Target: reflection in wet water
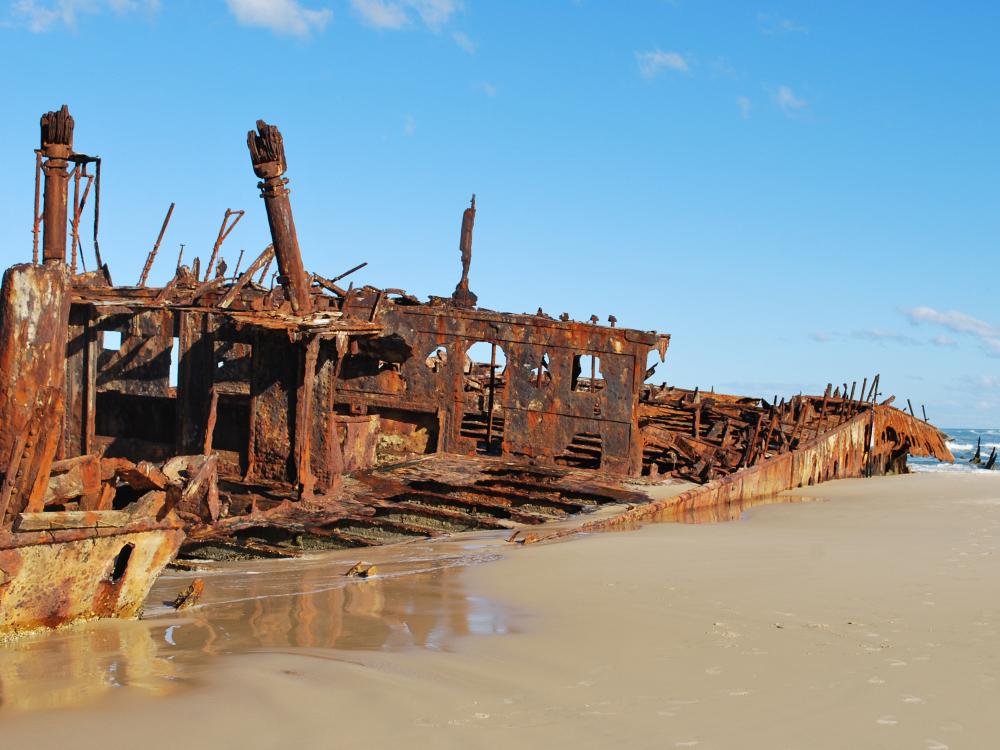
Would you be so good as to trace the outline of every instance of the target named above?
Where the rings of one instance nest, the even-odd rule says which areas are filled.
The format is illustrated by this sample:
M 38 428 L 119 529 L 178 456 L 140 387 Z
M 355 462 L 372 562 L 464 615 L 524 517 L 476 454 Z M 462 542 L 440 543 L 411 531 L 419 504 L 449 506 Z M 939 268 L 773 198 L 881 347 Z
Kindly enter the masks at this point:
M 379 574 L 369 579 L 345 578 L 344 573 L 358 558 L 358 553 L 335 553 L 302 560 L 213 564 L 195 574 L 168 573 L 158 581 L 147 603 L 146 619 L 138 622 L 108 621 L 89 623 L 0 644 L 0 713 L 79 706 L 121 687 L 160 695 L 194 677 L 212 656 L 244 652 L 296 648 L 350 650 L 450 649 L 461 636 L 510 633 L 511 613 L 496 601 L 466 593 L 462 566 L 495 558 L 494 540 L 470 540 L 444 545 L 412 545 L 368 551 L 365 559 L 377 563 Z M 171 599 L 197 575 L 206 583 L 202 604 L 180 615 L 159 603 Z
M 666 508 L 648 520 L 656 522 L 695 524 L 709 524 L 743 520 L 749 510 L 761 506 L 780 504 L 794 504 L 818 501 L 822 498 L 815 497 L 782 495 L 739 501 L 722 505 L 703 507 L 694 507 L 687 502 Z

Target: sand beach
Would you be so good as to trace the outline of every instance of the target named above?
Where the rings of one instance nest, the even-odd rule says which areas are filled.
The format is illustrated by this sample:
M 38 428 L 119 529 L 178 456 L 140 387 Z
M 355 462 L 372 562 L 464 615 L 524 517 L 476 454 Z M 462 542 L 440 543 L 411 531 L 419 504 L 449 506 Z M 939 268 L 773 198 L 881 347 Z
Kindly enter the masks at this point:
M 918 748 L 989 748 L 1000 735 L 1000 655 L 995 646 L 1000 624 L 1000 475 L 984 473 L 926 474 L 836 482 L 791 493 L 789 501 L 724 512 L 684 514 L 684 523 L 655 523 L 634 531 L 595 534 L 554 544 L 514 547 L 492 534 L 461 536 L 442 544 L 375 550 L 380 574 L 368 581 L 343 580 L 349 554 L 329 554 L 304 561 L 230 564 L 207 575 L 205 604 L 179 618 L 156 603 L 182 587 L 190 574 L 168 574 L 153 590 L 143 622 L 97 622 L 9 645 L 0 652 L 1 724 L 6 747 L 246 747 L 477 747 Z

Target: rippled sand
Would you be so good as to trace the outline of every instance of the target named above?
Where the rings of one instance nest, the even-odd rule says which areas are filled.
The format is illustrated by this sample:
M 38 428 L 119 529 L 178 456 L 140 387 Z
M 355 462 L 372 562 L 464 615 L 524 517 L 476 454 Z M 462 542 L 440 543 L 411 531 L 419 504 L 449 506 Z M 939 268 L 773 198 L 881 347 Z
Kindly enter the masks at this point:
M 745 517 L 743 523 L 649 525 L 638 531 L 602 534 L 553 545 L 510 547 L 494 534 L 459 537 L 442 544 L 414 544 L 363 553 L 381 571 L 372 581 L 343 578 L 358 553 L 336 554 L 306 560 L 219 565 L 207 573 L 205 603 L 180 617 L 160 605 L 187 585 L 190 575 L 173 573 L 157 583 L 143 622 L 90 624 L 0 647 L 0 734 L 4 747 L 283 748 L 380 747 L 534 747 L 865 748 L 986 748 L 1000 739 L 1000 650 L 1000 475 L 924 475 L 838 482 L 798 493 L 814 501 L 678 515 L 672 520 L 709 521 Z

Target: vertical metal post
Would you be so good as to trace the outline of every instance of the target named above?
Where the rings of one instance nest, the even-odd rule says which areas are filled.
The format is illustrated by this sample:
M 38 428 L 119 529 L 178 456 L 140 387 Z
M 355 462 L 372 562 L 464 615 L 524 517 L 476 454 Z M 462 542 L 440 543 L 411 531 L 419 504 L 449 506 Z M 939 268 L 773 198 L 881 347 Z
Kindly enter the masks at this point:
M 72 152 L 74 121 L 67 108 L 64 104 L 59 111 L 45 113 L 41 119 L 41 150 L 45 160 L 42 166 L 44 178 L 43 261 L 65 263 L 66 250 L 68 187 L 68 160 Z
M 307 278 L 301 256 L 287 188 L 287 179 L 283 178 L 286 168 L 285 155 L 282 136 L 278 128 L 259 119 L 257 123 L 258 132 L 248 131 L 248 143 L 254 172 L 262 180 L 258 185 L 264 201 L 279 271 L 279 278 L 294 313 L 301 315 L 307 315 L 312 312 L 312 301 Z
M 35 191 L 34 202 L 33 233 L 33 251 L 32 260 L 33 264 L 38 264 L 38 250 L 41 216 L 40 212 L 41 190 L 42 162 L 42 154 L 40 150 L 36 150 L 36 157 Z
M 490 385 L 489 386 L 487 424 L 487 436 L 486 440 L 488 452 L 491 448 L 492 442 L 493 414 L 495 399 L 495 383 L 496 353 L 497 347 L 496 343 L 491 343 Z

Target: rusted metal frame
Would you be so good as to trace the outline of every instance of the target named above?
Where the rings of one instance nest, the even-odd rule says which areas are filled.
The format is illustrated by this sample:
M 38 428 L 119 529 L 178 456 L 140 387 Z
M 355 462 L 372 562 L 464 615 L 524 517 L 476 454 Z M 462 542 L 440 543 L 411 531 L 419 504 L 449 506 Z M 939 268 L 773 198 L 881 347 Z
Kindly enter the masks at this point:
M 338 422 L 338 416 L 335 409 L 337 389 L 344 361 L 348 348 L 348 336 L 344 334 L 336 337 L 335 342 L 337 357 L 330 378 L 327 397 L 327 422 L 328 444 L 330 448 L 330 473 L 334 476 L 341 474 L 344 469 L 344 458 L 339 439 Z
M 312 495 L 315 485 L 315 479 L 311 467 L 312 430 L 311 425 L 316 370 L 319 350 L 319 338 L 313 335 L 307 337 L 302 355 L 299 360 L 300 367 L 298 392 L 296 396 L 296 406 L 294 430 L 296 467 L 296 478 L 301 496 L 306 497 Z
M 96 264 L 99 269 L 104 266 L 100 253 L 99 242 L 100 202 L 101 174 L 101 157 L 95 157 L 95 197 L 93 227 L 93 241 Z
M 242 290 L 250 281 L 252 277 L 262 266 L 269 265 L 274 255 L 274 247 L 270 243 L 264 250 L 238 279 L 217 304 L 217 307 L 224 309 L 228 308 L 237 298 Z
M 163 222 L 156 241 L 145 262 L 138 284 L 139 287 L 145 287 L 152 266 L 175 207 L 175 203 L 171 202 Z
M 253 388 L 253 364 L 251 361 L 251 376 L 248 423 L 247 456 L 247 464 L 242 480 L 247 481 L 256 475 L 256 423 L 257 419 L 256 398 Z M 252 351 L 259 351 L 260 329 L 254 328 L 253 333 Z
M 42 220 L 41 207 L 42 154 L 42 150 L 35 150 L 36 158 L 35 188 L 34 197 L 33 242 L 32 263 L 38 264 L 38 252 L 40 225 Z
M 81 166 L 78 164 L 73 167 L 72 174 L 74 187 L 73 202 L 73 216 L 71 220 L 71 259 L 70 268 L 71 274 L 76 275 L 79 219 L 80 179 L 80 172 Z
M 75 166 L 73 173 L 74 184 L 73 215 L 71 222 L 71 273 L 75 275 L 77 262 L 78 248 L 80 252 L 80 259 L 86 272 L 86 263 L 82 251 L 82 245 L 79 234 L 79 226 L 89 193 L 94 180 L 93 175 L 89 175 L 86 170 L 87 162 L 83 161 Z M 80 195 L 80 178 L 87 178 L 82 197 Z
M 202 451 L 204 456 L 212 455 L 214 434 L 217 418 L 217 411 L 219 396 L 219 390 L 213 385 L 211 389 L 211 397 L 205 431 L 204 446 Z
M 87 178 L 87 183 L 84 189 L 82 197 L 78 208 L 77 225 L 78 226 L 87 202 L 90 191 L 95 180 L 94 176 L 87 173 L 86 164 L 84 164 L 83 171 L 83 176 Z M 84 272 L 86 272 L 87 268 L 85 257 L 83 253 L 82 242 L 77 231 L 76 243 L 79 249 L 79 256 Z
M 83 454 L 93 453 L 96 434 L 96 409 L 98 344 L 97 325 L 92 307 L 91 308 L 86 327 L 85 354 L 84 358 L 85 374 L 84 380 L 85 388 L 83 403 L 84 410 L 83 419 Z
M 207 281 L 210 279 L 217 257 L 222 245 L 226 239 L 245 214 L 244 210 L 238 210 L 234 211 L 227 208 L 221 225 L 208 263 L 203 281 Z M 231 224 L 227 225 L 232 216 L 236 217 Z
M 757 446 L 763 414 L 754 411 L 754 425 L 752 434 L 750 438 L 746 443 L 743 457 L 737 468 L 752 465 L 756 457 Z
M 181 310 L 177 321 L 178 341 L 177 432 L 177 453 L 181 455 L 191 455 L 203 450 L 205 438 L 203 431 L 206 425 L 214 380 L 214 318 L 209 312 Z

